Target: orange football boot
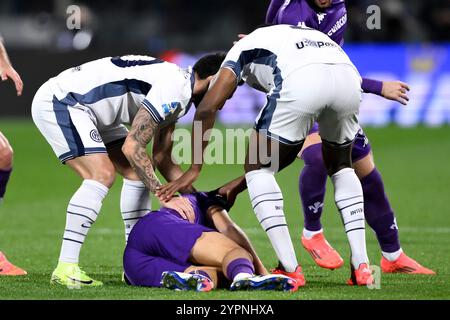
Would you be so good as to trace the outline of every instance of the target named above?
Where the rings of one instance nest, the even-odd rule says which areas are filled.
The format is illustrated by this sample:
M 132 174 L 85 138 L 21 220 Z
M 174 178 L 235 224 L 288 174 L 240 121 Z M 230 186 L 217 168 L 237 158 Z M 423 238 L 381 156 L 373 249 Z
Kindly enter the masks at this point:
M 322 231 L 321 233 L 316 234 L 310 239 L 305 238 L 307 237 L 302 236 L 301 241 L 303 246 L 310 254 L 317 265 L 323 268 L 332 270 L 340 268 L 344 262 L 342 258 L 339 254 L 328 242 L 325 238 Z
M 285 271 L 283 267 L 282 267 L 280 263 L 277 268 L 273 269 L 270 270 L 271 274 L 281 274 L 291 278 L 295 280 L 294 288 L 290 290 L 293 291 L 291 292 L 297 291 L 299 287 L 303 287 L 306 283 L 305 279 L 301 266 L 297 266 L 297 267 L 294 272 L 289 272 Z
M 416 274 L 435 275 L 436 273 L 432 270 L 422 266 L 419 263 L 402 252 L 398 259 L 392 262 L 383 257 L 382 256 L 381 263 L 381 268 L 383 273 L 395 273 Z
M 26 275 L 27 273 L 26 271 L 10 263 L 2 252 L 0 252 L 0 276 L 17 276 Z
M 362 286 L 369 285 L 374 283 L 374 279 L 372 275 L 372 273 L 369 267 L 366 263 L 361 263 L 356 271 L 352 265 L 351 268 L 351 277 L 347 282 L 348 285 L 355 285 Z

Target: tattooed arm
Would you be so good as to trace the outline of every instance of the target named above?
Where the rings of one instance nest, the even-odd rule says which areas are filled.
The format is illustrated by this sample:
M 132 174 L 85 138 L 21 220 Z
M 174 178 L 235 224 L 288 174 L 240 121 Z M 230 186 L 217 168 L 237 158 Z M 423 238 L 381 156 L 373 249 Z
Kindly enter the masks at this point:
M 130 131 L 123 145 L 122 150 L 124 154 L 146 187 L 154 194 L 161 185 L 159 180 L 155 173 L 151 159 L 145 150 L 147 146 L 153 138 L 158 125 L 153 119 L 145 108 L 140 108 L 134 120 Z M 185 197 L 175 197 L 166 201 L 160 201 L 162 206 L 176 210 L 183 218 L 192 222 L 195 220 L 195 214 L 193 210 L 192 205 Z
M 124 154 L 146 187 L 153 193 L 161 186 L 160 182 L 154 171 L 152 162 L 145 149 L 152 139 L 157 128 L 157 124 L 150 115 L 144 108 L 140 108 L 134 120 L 130 131 L 123 145 L 122 150 Z

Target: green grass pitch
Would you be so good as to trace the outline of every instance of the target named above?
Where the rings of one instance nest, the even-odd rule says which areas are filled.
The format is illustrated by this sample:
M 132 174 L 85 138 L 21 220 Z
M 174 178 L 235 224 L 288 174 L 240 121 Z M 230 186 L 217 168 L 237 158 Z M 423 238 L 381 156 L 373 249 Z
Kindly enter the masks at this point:
M 105 201 L 99 218 L 89 234 L 81 255 L 80 265 L 92 276 L 104 282 L 103 288 L 74 290 L 49 286 L 50 275 L 56 265 L 65 221 L 66 204 L 81 181 L 68 168 L 61 166 L 49 147 L 31 121 L 4 119 L 0 121 L 0 129 L 9 139 L 15 150 L 15 166 L 4 203 L 0 209 L 0 249 L 6 253 L 11 261 L 29 271 L 29 276 L 14 278 L 0 277 L 0 299 L 312 299 L 450 299 L 450 208 L 450 168 L 448 164 L 450 156 L 450 131 L 448 127 L 437 129 L 422 128 L 404 129 L 393 127 L 366 130 L 375 151 L 376 163 L 383 175 L 386 187 L 397 216 L 402 244 L 405 252 L 423 264 L 437 271 L 438 276 L 382 275 L 380 290 L 370 290 L 365 287 L 349 287 L 345 283 L 349 275 L 349 251 L 345 234 L 332 200 L 332 188 L 328 186 L 323 222 L 328 241 L 344 256 L 346 263 L 340 270 L 328 271 L 315 266 L 311 258 L 300 245 L 299 238 L 302 222 L 297 184 L 299 172 L 303 164 L 299 160 L 276 177 L 284 193 L 286 214 L 299 260 L 303 266 L 308 285 L 295 293 L 255 292 L 232 293 L 224 289 L 206 294 L 175 292 L 163 289 L 136 288 L 127 286 L 121 282 L 121 261 L 124 244 L 123 227 L 119 210 L 120 177 Z M 267 237 L 258 224 L 249 204 L 248 195 L 243 193 L 230 214 L 248 234 L 266 265 L 272 268 L 276 263 L 276 259 Z M 242 173 L 242 166 L 229 166 L 215 165 L 206 167 L 196 187 L 206 190 L 214 188 Z M 372 264 L 379 265 L 380 251 L 373 233 L 367 229 L 368 252 Z

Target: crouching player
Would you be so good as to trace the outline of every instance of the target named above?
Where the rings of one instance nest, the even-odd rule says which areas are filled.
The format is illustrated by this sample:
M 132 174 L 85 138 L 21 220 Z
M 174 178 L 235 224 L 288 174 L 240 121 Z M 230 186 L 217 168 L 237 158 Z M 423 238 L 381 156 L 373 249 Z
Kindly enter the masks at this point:
M 139 220 L 131 232 L 124 254 L 123 262 L 127 283 L 137 286 L 158 287 L 180 290 L 209 291 L 215 288 L 229 286 L 230 290 L 270 290 L 293 291 L 297 289 L 295 280 L 283 275 L 269 275 L 247 237 L 241 229 L 231 221 L 225 209 L 227 205 L 218 193 L 214 192 L 204 193 L 199 192 L 183 195 L 192 203 L 195 213 L 195 223 L 183 219 L 179 213 L 173 209 L 165 208 L 151 212 Z
M 154 193 L 160 184 L 158 177 L 154 174 L 153 164 L 146 150 L 147 145 L 154 140 L 164 141 L 153 145 L 153 155 L 159 154 L 172 145 L 165 145 L 178 119 L 187 113 L 192 103 L 197 104 L 206 92 L 212 77 L 217 71 L 224 58 L 222 53 L 207 55 L 198 60 L 193 68 L 182 69 L 173 64 L 147 56 L 134 56 L 108 57 L 92 61 L 65 71 L 44 83 L 35 95 L 32 106 L 33 120 L 62 163 L 71 168 L 83 181 L 68 203 L 64 233 L 58 264 L 51 278 L 51 283 L 57 285 L 93 287 L 103 283 L 90 277 L 78 266 L 80 252 L 88 233 L 101 211 L 102 203 L 114 183 L 116 172 L 124 178 L 120 199 L 120 209 L 125 227 L 125 240 L 135 224 L 150 209 L 149 192 Z M 193 211 L 189 202 L 183 198 L 176 198 L 175 201 L 160 202 L 162 206 L 174 208 L 188 218 L 193 216 Z M 180 174 L 181 168 L 172 166 L 172 176 L 177 177 L 173 172 Z M 132 124 L 129 136 L 125 124 Z M 145 135 L 139 134 L 146 128 Z M 125 138 L 132 143 L 124 143 Z

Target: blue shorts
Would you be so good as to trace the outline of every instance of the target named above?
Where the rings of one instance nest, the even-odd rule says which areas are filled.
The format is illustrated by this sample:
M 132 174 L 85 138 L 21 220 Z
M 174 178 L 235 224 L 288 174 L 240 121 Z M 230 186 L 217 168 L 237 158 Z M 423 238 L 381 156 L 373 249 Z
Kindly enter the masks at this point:
M 361 128 L 359 130 L 355 137 L 352 152 L 352 162 L 355 162 L 367 156 L 371 151 L 371 146 L 367 137 Z M 319 126 L 317 122 L 316 122 L 311 129 L 308 134 L 318 133 L 319 131 Z

